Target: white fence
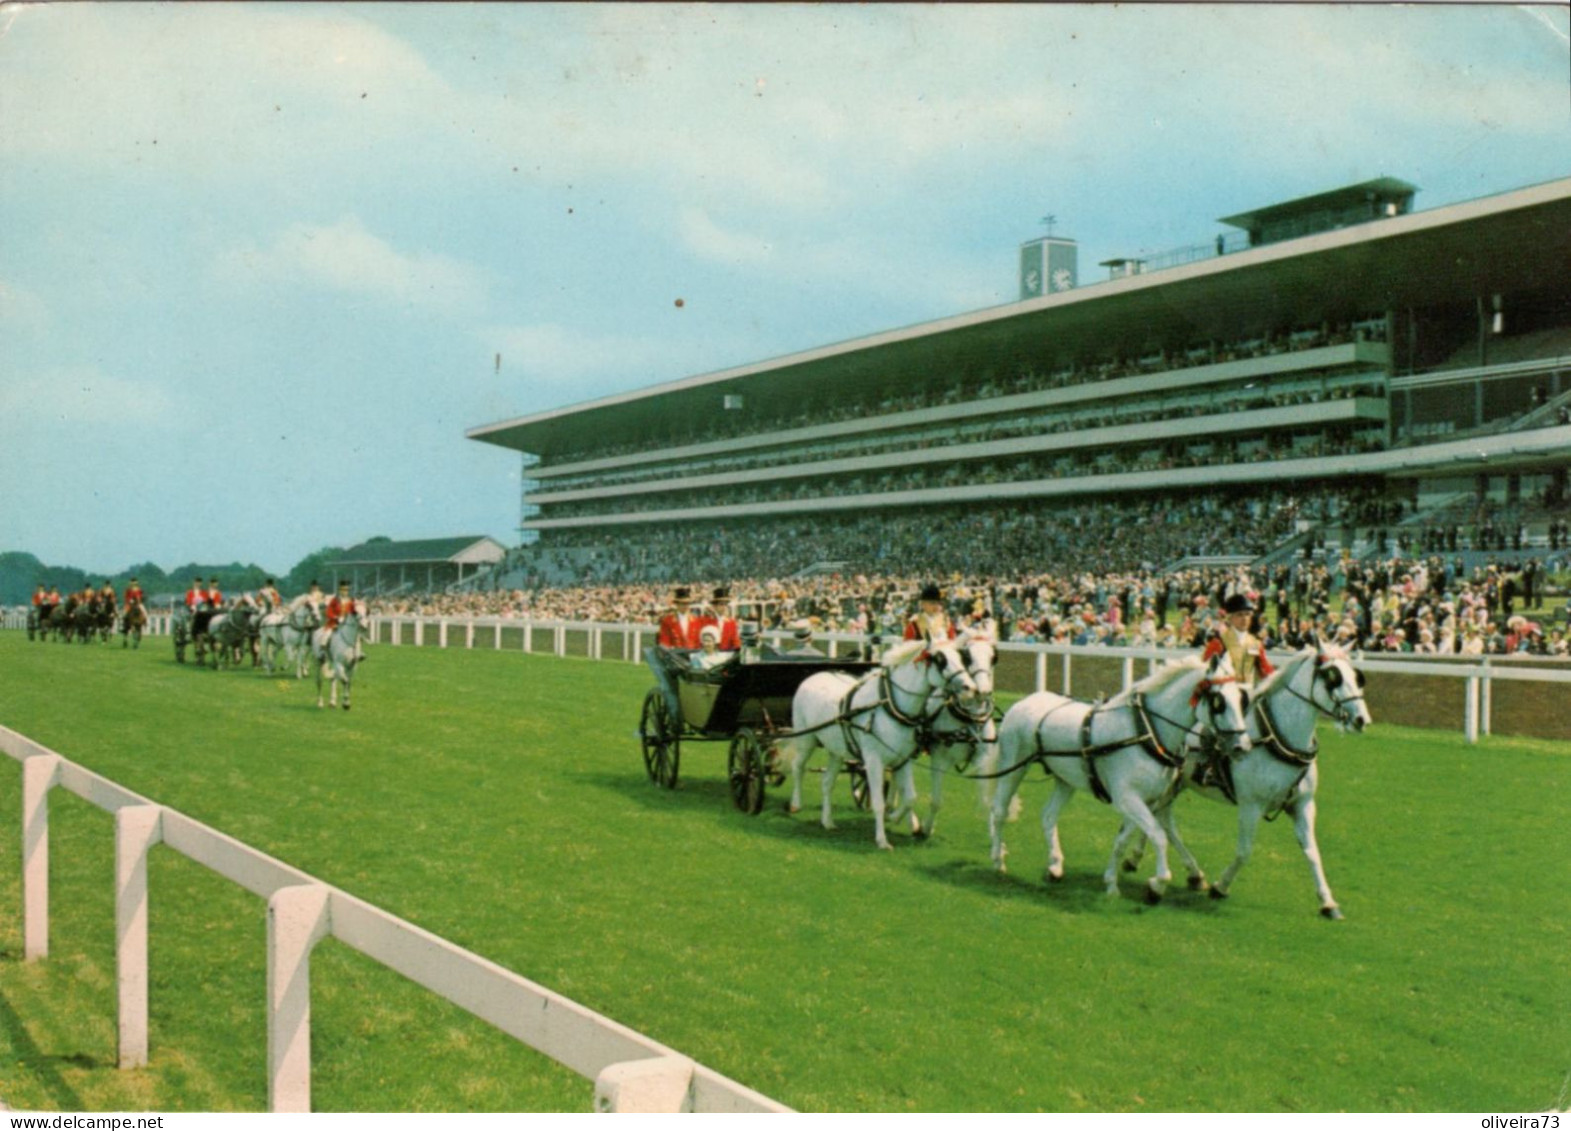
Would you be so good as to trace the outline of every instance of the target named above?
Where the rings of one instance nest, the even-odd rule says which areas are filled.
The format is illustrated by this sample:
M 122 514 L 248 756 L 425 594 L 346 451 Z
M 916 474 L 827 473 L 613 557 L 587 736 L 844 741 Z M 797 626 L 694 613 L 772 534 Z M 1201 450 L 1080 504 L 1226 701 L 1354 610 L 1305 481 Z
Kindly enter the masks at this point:
M 641 662 L 644 645 L 654 643 L 658 629 L 646 624 L 522 620 L 496 617 L 464 618 L 398 616 L 376 618 L 371 625 L 372 643 L 401 644 L 404 626 L 413 625 L 412 644 L 422 646 L 503 649 L 503 629 L 520 631 L 519 650 L 568 656 L 567 633 L 580 634 L 585 642 L 583 652 L 589 659 Z M 1465 681 L 1460 728 L 1471 743 L 1490 733 L 1495 681 L 1571 684 L 1571 663 L 1540 657 L 1480 657 L 1478 662 L 1360 654 L 1354 657 L 1359 668 L 1369 674 L 1383 673 Z M 1071 694 L 1074 659 L 1120 660 L 1124 688 L 1187 650 L 1132 647 L 1002 643 L 998 650 L 1034 656 L 1034 690 L 1047 690 L 1049 656 L 1061 657 L 1062 694 Z M 869 638 L 854 634 L 824 634 L 816 640 L 830 656 L 863 648 Z M 766 633 L 763 638 L 779 647 L 790 639 L 790 633 Z M 607 652 L 608 637 L 617 643 Z M 1432 725 L 1445 726 L 1445 721 L 1437 718 Z M 1145 665 L 1137 675 L 1137 664 Z
M 505 629 L 520 632 L 518 650 L 558 655 L 581 654 L 591 659 L 641 663 L 644 646 L 655 642 L 657 627 L 646 624 L 527 620 L 496 617 L 377 616 L 369 621 L 370 639 L 373 644 L 401 645 L 408 625 L 413 646 L 503 649 Z M 1476 664 L 1453 658 L 1403 656 L 1399 659 L 1379 654 L 1355 656 L 1358 667 L 1371 674 L 1385 673 L 1465 681 L 1459 725 L 1470 743 L 1491 732 L 1495 681 L 1571 684 L 1571 662 L 1540 657 L 1481 657 Z M 1005 643 L 998 650 L 1034 656 L 1036 690 L 1047 689 L 1048 656 L 1061 657 L 1063 694 L 1071 694 L 1073 659 L 1120 659 L 1125 687 L 1183 651 L 1157 648 Z M 868 638 L 853 634 L 825 634 L 816 640 L 830 656 L 864 647 Z M 161 613 L 150 618 L 149 633 L 167 635 L 170 617 Z M 25 628 L 25 614 L 7 611 L 0 627 Z M 780 647 L 790 640 L 789 632 L 764 633 L 764 639 Z M 569 632 L 584 640 L 582 654 L 568 648 Z M 1136 676 L 1136 664 L 1144 662 L 1147 669 Z M 1432 726 L 1447 726 L 1445 719 L 1434 719 Z M 608 651 L 607 640 L 616 642 Z
M 24 958 L 46 958 L 49 944 L 48 792 L 59 786 L 114 815 L 118 1008 L 118 1064 L 124 1069 L 148 1063 L 148 852 L 160 842 L 267 901 L 267 1060 L 270 1111 L 309 1112 L 311 1087 L 309 961 L 314 944 L 331 936 L 595 1082 L 594 1107 L 602 1111 L 779 1112 L 789 1109 L 612 1020 L 183 815 L 134 793 L 1 726 L 0 750 L 20 763 L 22 783 L 22 883 Z

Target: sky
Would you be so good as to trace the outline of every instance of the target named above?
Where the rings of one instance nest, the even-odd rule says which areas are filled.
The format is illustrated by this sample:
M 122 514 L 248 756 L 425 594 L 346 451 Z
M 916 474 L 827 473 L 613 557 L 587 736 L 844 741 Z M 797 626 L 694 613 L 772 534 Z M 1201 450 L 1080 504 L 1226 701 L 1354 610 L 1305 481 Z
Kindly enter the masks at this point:
M 1571 46 L 1567 6 L 1023 5 L 80 4 L 0 4 L 0 547 L 103 573 L 139 564 L 255 562 L 280 573 L 321 546 L 475 534 L 517 544 L 519 456 L 463 437 L 467 428 L 1018 299 L 1017 247 L 1046 229 L 1078 241 L 1081 281 L 1097 278 L 1099 261 L 1214 241 L 1219 217 L 1384 175 L 1416 183 L 1420 210 L 1571 176 Z

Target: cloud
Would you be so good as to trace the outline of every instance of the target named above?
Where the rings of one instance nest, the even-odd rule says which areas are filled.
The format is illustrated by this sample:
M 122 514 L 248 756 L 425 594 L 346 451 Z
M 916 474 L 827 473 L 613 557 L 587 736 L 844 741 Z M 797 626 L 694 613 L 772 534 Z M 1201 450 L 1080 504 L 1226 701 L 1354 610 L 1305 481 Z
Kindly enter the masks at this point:
M 48 327 L 50 320 L 47 306 L 35 293 L 0 278 L 0 324 L 10 332 L 40 332 Z
M 219 256 L 215 268 L 221 279 L 291 285 L 304 284 L 404 305 L 416 305 L 454 312 L 473 312 L 485 304 L 487 291 L 485 275 L 479 269 L 446 256 L 429 253 L 405 253 L 366 229 L 358 218 L 350 215 L 330 226 L 296 223 L 286 228 L 265 248 L 250 243 L 233 247 Z
M 507 373 L 523 373 L 527 379 L 553 383 L 576 383 L 645 372 L 658 353 L 659 344 L 653 340 L 624 335 L 581 330 L 553 323 L 493 327 L 481 336 L 487 346 L 500 353 Z
M 695 207 L 689 207 L 682 210 L 678 227 L 684 248 L 703 259 L 721 263 L 757 265 L 768 262 L 776 250 L 767 239 L 754 235 L 735 232 L 722 227 L 711 218 L 705 210 Z
M 57 424 L 70 426 L 123 425 L 149 425 L 167 421 L 174 408 L 173 400 L 157 385 L 117 378 L 89 365 L 49 372 L 0 384 L 0 418 L 29 421 L 34 428 Z

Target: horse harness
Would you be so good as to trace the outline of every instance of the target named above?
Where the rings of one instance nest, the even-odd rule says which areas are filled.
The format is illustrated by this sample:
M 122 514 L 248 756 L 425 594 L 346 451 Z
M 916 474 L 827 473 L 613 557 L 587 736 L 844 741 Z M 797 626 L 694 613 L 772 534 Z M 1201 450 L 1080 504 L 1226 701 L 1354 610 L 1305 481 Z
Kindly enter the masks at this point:
M 886 710 L 897 723 L 912 730 L 918 740 L 911 753 L 899 762 L 886 766 L 891 770 L 897 770 L 913 757 L 917 751 L 923 748 L 923 736 L 931 740 L 933 722 L 943 713 L 944 706 L 930 714 L 910 715 L 900 709 L 894 698 L 892 676 L 888 668 L 880 668 L 879 673 L 878 699 L 872 704 L 859 708 L 853 707 L 852 700 L 865 684 L 865 679 L 854 682 L 842 698 L 836 717 L 823 727 L 839 723 L 848 753 L 858 761 L 864 761 L 859 735 L 871 735 L 873 731 L 871 719 L 864 725 L 857 725 L 856 718 L 873 715 L 881 708 Z M 950 705 L 950 699 L 946 695 L 945 706 Z M 946 677 L 946 686 L 951 677 Z
M 1110 804 L 1112 799 L 1097 769 L 1097 760 L 1104 755 L 1137 745 L 1162 766 L 1181 772 L 1183 759 L 1169 750 L 1161 740 L 1152 721 L 1153 714 L 1147 706 L 1143 693 L 1134 693 L 1120 709 L 1127 707 L 1136 724 L 1135 735 L 1097 744 L 1092 742 L 1091 733 L 1095 717 L 1108 709 L 1104 704 L 1092 704 L 1080 726 L 1079 748 L 1075 753 L 1080 757 L 1093 793 L 1098 800 Z M 1049 751 L 1043 744 L 1042 725 L 1052 713 L 1074 702 L 1069 700 L 1048 712 L 1038 722 L 1034 732 L 1035 751 L 1031 761 L 1042 762 L 1047 756 L 1064 756 L 1072 752 Z M 1179 725 L 1172 720 L 1156 714 L 1156 717 L 1174 726 Z

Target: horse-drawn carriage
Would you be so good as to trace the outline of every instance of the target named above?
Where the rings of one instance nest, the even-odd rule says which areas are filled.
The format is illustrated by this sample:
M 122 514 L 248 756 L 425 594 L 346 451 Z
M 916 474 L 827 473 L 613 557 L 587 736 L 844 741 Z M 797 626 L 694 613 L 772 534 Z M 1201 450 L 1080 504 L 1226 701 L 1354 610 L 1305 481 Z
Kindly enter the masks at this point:
M 682 741 L 728 743 L 729 794 L 738 810 L 755 815 L 763 808 L 766 784 L 780 784 L 785 778 L 778 764 L 780 739 L 789 736 L 793 701 L 802 683 L 821 672 L 842 672 L 855 677 L 879 667 L 874 661 L 813 657 L 765 659 L 747 662 L 734 658 L 707 670 L 689 663 L 689 653 L 653 647 L 646 652 L 646 661 L 660 682 L 646 694 L 641 710 L 639 728 L 645 768 L 650 780 L 667 789 L 677 786 Z M 865 778 L 852 768 L 853 792 L 860 802 L 865 795 Z M 670 701 L 670 691 L 676 695 L 676 710 Z

